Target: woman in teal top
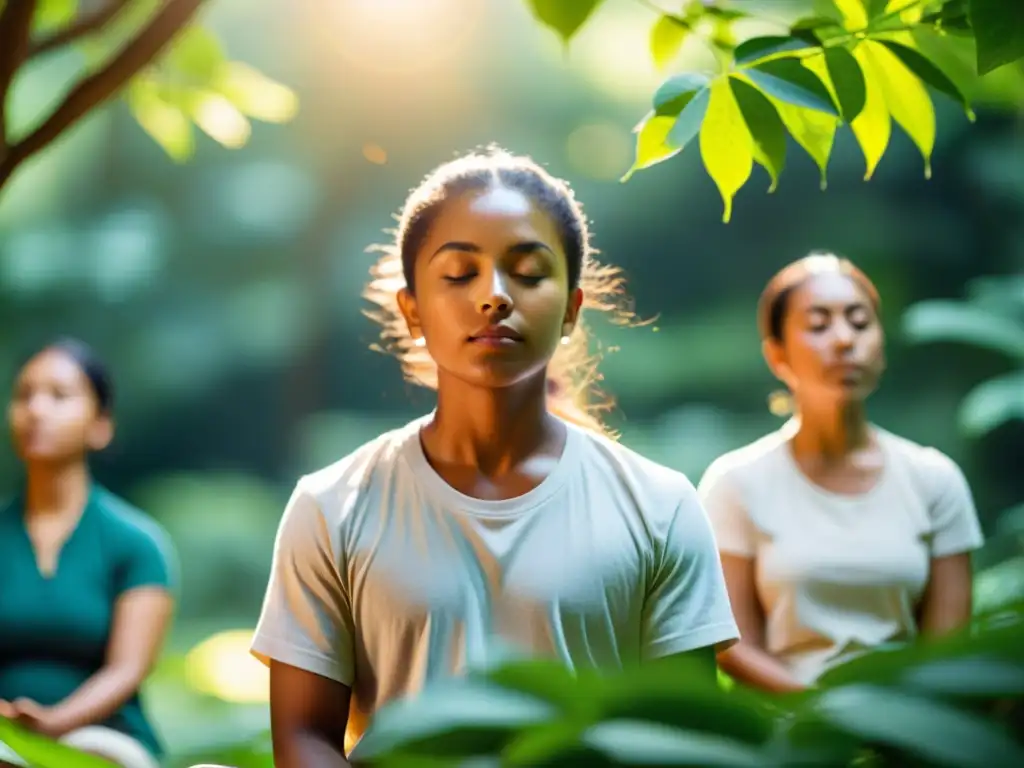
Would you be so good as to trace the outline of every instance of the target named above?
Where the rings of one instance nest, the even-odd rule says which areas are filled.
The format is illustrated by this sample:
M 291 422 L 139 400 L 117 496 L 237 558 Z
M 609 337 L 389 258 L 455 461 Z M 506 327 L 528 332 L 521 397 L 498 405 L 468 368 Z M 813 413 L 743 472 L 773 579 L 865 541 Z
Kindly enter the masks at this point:
M 158 655 L 173 614 L 173 550 L 165 533 L 152 519 L 92 482 L 86 461 L 90 453 L 105 448 L 113 438 L 112 386 L 105 368 L 89 348 L 77 341 L 61 341 L 38 352 L 20 371 L 8 409 L 14 447 L 27 473 L 23 490 L 10 502 L 0 505 L 0 691 L 0 714 L 40 733 L 104 757 L 123 768 L 155 768 L 161 749 L 140 703 L 138 691 Z M 18 764 L 18 758 L 0 745 L 0 766 Z

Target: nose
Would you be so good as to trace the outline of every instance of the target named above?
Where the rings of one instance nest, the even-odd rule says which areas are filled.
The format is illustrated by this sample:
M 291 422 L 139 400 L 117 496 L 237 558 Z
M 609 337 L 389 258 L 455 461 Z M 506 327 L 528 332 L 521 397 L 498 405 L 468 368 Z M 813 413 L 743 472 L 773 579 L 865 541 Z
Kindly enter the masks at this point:
M 477 302 L 478 310 L 481 314 L 494 315 L 505 317 L 511 313 L 514 305 L 509 291 L 506 277 L 498 270 L 494 270 L 489 281 L 484 281 L 484 287 L 481 295 Z
M 834 329 L 834 340 L 835 346 L 841 349 L 848 349 L 853 346 L 856 336 L 856 331 L 849 323 L 843 322 L 836 322 Z

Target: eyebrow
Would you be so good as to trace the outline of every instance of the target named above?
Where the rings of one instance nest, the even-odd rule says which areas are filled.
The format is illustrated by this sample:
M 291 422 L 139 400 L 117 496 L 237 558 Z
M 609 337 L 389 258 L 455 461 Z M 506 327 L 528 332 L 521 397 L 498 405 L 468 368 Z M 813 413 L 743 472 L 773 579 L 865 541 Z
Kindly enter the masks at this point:
M 515 255 L 532 253 L 543 250 L 555 255 L 554 251 L 543 242 L 535 240 L 520 241 L 506 250 L 507 254 Z M 442 245 L 431 255 L 431 259 L 445 251 L 455 251 L 467 253 L 481 253 L 483 249 L 474 243 L 463 241 L 451 241 Z

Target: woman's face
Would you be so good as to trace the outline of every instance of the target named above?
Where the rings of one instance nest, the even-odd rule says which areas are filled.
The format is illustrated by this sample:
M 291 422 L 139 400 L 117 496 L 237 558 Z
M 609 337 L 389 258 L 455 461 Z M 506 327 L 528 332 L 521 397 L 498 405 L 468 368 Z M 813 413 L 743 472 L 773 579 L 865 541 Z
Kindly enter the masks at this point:
M 109 418 L 100 412 L 95 394 L 87 377 L 73 358 L 60 350 L 52 349 L 38 353 L 20 370 L 8 408 L 8 419 L 16 452 L 23 462 L 58 463 L 81 458 L 89 451 L 105 448 L 112 437 L 112 425 Z
M 453 197 L 442 204 L 415 258 L 415 296 L 403 289 L 398 299 L 412 336 L 423 338 L 438 369 L 439 381 L 450 375 L 467 383 L 490 388 L 504 388 L 543 374 L 562 337 L 572 331 L 582 302 L 582 291 L 569 289 L 566 255 L 554 220 L 522 193 L 502 187 Z
M 837 271 L 809 276 L 790 295 L 783 325 L 783 342 L 770 341 L 766 350 L 773 372 L 790 387 L 797 398 L 830 401 L 863 401 L 877 388 L 884 366 L 884 338 L 879 319 L 871 299 L 855 280 Z

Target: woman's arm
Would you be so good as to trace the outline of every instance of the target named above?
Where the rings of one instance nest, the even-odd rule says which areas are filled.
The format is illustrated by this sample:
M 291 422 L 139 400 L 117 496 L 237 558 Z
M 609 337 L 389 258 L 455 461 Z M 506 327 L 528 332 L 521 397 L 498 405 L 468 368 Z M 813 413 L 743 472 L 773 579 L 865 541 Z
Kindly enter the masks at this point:
M 272 660 L 270 666 L 270 692 L 272 737 L 275 765 L 279 768 L 347 768 L 352 764 L 345 758 L 344 741 L 350 703 L 351 689 L 338 682 L 305 670 Z
M 67 698 L 50 708 L 51 727 L 62 734 L 86 725 L 103 721 L 115 712 L 138 691 L 159 655 L 173 612 L 174 600 L 165 587 L 143 586 L 124 592 L 116 602 L 107 656 L 104 665 Z
M 931 559 L 929 579 L 919 607 L 919 629 L 925 637 L 935 637 L 948 634 L 966 626 L 970 620 L 972 609 L 972 572 L 970 556 L 967 552 Z
M 721 559 L 732 608 L 740 633 L 740 641 L 718 655 L 719 664 L 726 673 L 741 682 L 756 688 L 779 693 L 800 691 L 807 688 L 794 678 L 784 666 L 764 649 L 764 614 L 756 593 L 754 559 L 722 553 Z

